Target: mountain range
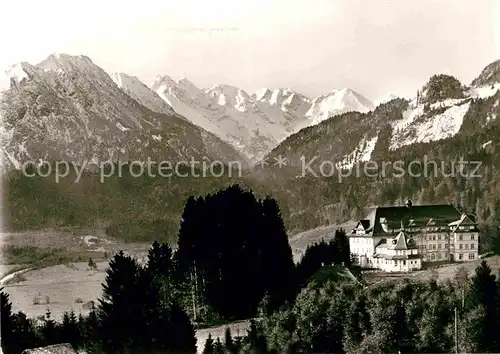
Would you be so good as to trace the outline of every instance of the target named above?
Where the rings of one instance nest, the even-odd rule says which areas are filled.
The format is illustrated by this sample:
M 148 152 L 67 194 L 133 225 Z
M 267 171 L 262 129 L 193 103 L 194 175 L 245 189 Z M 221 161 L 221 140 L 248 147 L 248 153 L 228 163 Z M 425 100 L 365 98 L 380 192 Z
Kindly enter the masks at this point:
M 206 89 L 200 89 L 187 79 L 175 81 L 166 75 L 160 76 L 149 87 L 136 77 L 123 73 L 108 74 L 85 56 L 72 56 L 54 53 L 36 66 L 23 61 L 6 69 L 4 79 L 10 83 L 0 94 L 0 108 L 2 147 L 2 166 L 19 168 L 25 160 L 70 160 L 77 164 L 107 160 L 124 160 L 160 156 L 178 159 L 207 157 L 212 160 L 241 161 L 247 166 L 261 159 L 287 137 L 305 127 L 319 123 L 332 115 L 355 110 L 365 112 L 373 109 L 373 103 L 350 89 L 342 89 L 311 99 L 290 89 L 261 89 L 251 95 L 239 88 L 222 84 Z
M 493 234 L 481 240 L 491 240 L 500 224 L 500 93 L 500 61 L 495 61 L 484 68 L 470 84 L 464 84 L 451 75 L 432 75 L 410 98 L 398 98 L 391 94 L 372 104 L 350 89 L 338 89 L 316 98 L 309 98 L 290 89 L 261 89 L 251 94 L 232 86 L 222 84 L 202 90 L 186 79 L 176 81 L 160 75 L 150 87 L 131 75 L 106 73 L 85 56 L 69 56 L 61 54 L 51 56 L 37 65 L 21 63 L 8 69 L 8 88 L 1 93 L 0 104 L 2 147 L 5 167 L 10 167 L 4 193 L 6 218 L 12 230 L 62 226 L 92 227 L 98 221 L 111 236 L 148 240 L 160 236 L 176 237 L 186 197 L 213 193 L 229 184 L 238 183 L 250 188 L 260 197 L 269 195 L 277 199 L 289 235 L 323 225 L 341 224 L 359 218 L 364 207 L 372 205 L 392 205 L 407 197 L 421 203 L 452 203 L 467 212 L 477 214 L 482 228 L 489 227 Z M 77 185 L 70 180 L 60 184 L 49 178 L 27 178 L 13 169 L 27 159 L 70 159 L 75 162 L 114 159 L 187 159 L 191 157 L 246 161 L 248 168 L 242 177 L 147 179 L 111 178 L 102 184 L 91 171 L 86 171 Z M 331 166 L 349 172 L 369 161 L 381 166 L 386 162 L 403 161 L 407 164 L 427 157 L 445 165 L 432 174 L 420 178 L 385 176 L 372 177 L 351 173 L 348 177 L 303 175 L 302 158 L 317 159 L 310 166 L 313 171 L 320 172 L 319 165 L 327 160 L 324 171 L 328 174 Z M 449 169 L 462 159 L 482 162 L 480 178 L 468 178 L 451 174 Z M 275 166 L 274 161 L 286 161 L 285 167 Z
M 0 94 L 0 108 L 2 147 L 2 166 L 18 168 L 25 160 L 69 160 L 77 164 L 107 160 L 126 160 L 152 158 L 167 158 L 180 160 L 205 158 L 224 161 L 241 161 L 247 167 L 264 159 L 285 155 L 293 166 L 303 154 L 328 156 L 338 168 L 351 168 L 356 162 L 370 160 L 372 153 L 382 146 L 389 151 L 413 144 L 440 140 L 457 135 L 473 101 L 493 96 L 500 87 L 498 62 L 491 63 L 469 86 L 462 87 L 459 97 L 440 97 L 432 102 L 424 102 L 427 93 L 423 87 L 419 97 L 399 99 L 393 93 L 374 103 L 349 88 L 334 89 L 330 92 L 311 99 L 289 88 L 262 88 L 251 94 L 237 87 L 221 84 L 205 89 L 199 88 L 186 78 L 176 81 L 165 75 L 159 75 L 149 87 L 136 77 L 123 73 L 108 74 L 85 56 L 71 56 L 63 54 L 53 54 L 37 65 L 24 62 L 11 66 L 5 73 L 11 85 Z M 491 111 L 487 119 L 496 119 L 496 112 Z

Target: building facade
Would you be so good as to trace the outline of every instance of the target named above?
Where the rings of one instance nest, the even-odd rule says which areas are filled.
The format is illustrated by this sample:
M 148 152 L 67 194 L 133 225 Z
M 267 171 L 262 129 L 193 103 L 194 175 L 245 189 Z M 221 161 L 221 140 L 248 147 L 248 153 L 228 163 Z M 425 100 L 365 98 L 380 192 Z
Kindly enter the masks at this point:
M 362 267 L 401 271 L 420 269 L 422 262 L 449 261 L 472 261 L 478 259 L 479 230 L 473 217 L 462 213 L 452 205 L 413 205 L 409 200 L 405 206 L 387 207 L 377 207 L 364 219 L 360 220 L 349 235 L 350 250 Z M 398 266 L 394 266 L 394 262 L 384 262 L 394 255 L 394 261 L 403 254 L 411 257 L 397 262 Z M 406 249 L 392 249 L 393 241 L 401 247 L 406 244 Z

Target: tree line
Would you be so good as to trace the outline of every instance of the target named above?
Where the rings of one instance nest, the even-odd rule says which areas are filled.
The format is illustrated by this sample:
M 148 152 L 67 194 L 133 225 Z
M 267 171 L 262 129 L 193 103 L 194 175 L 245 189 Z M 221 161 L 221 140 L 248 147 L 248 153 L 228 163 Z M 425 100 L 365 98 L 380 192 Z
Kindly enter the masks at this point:
M 500 349 L 500 281 L 497 279 L 484 259 L 470 278 L 466 268 L 459 268 L 453 279 L 438 282 L 435 275 L 428 280 L 414 280 L 386 281 L 369 286 L 350 281 L 336 282 L 330 281 L 318 287 L 313 281 L 298 296 L 294 304 L 262 319 L 257 326 L 266 339 L 267 351 L 285 350 L 296 353 L 401 353 L 498 353 Z
M 436 274 L 428 281 L 384 281 L 370 286 L 359 276 L 352 265 L 345 231 L 338 228 L 333 239 L 310 245 L 299 262 L 294 264 L 277 203 L 272 198 L 257 199 L 252 192 L 236 185 L 202 198 L 190 198 L 186 204 L 181 222 L 178 247 L 174 249 L 166 243 L 154 242 L 149 249 L 147 260 L 143 265 L 122 251 L 111 258 L 98 307 L 86 317 L 75 315 L 72 311 L 65 314 L 61 322 L 55 321 L 48 312 L 43 323 L 36 323 L 21 312 L 15 313 L 6 292 L 1 291 L 2 348 L 5 354 L 17 354 L 27 348 L 66 342 L 89 353 L 196 353 L 195 328 L 242 319 L 253 319 L 245 336 L 234 336 L 228 329 L 223 340 L 209 337 L 204 347 L 204 353 L 307 353 L 322 352 L 351 353 L 456 352 L 500 352 L 500 284 L 486 262 L 482 262 L 471 278 L 463 267 L 452 280 L 438 283 Z
M 196 351 L 195 327 L 251 318 L 274 312 L 293 303 L 301 288 L 307 284 L 307 280 L 324 264 L 351 264 L 347 236 L 343 230 L 338 230 L 334 239 L 328 244 L 324 242 L 310 246 L 301 262 L 295 265 L 277 202 L 271 198 L 257 199 L 251 191 L 234 185 L 226 189 L 200 198 L 191 197 L 187 200 L 182 217 L 176 250 L 166 243 L 153 242 L 148 252 L 147 262 L 142 264 L 122 251 L 111 258 L 97 309 L 86 317 L 78 316 L 72 311 L 64 314 L 61 324 L 54 320 L 49 310 L 42 324 L 30 320 L 21 312 L 14 313 L 7 294 L 2 291 L 2 346 L 5 353 L 19 353 L 24 349 L 69 341 L 76 348 L 83 348 L 89 353 L 190 353 Z M 235 339 L 232 347 L 245 344 Z M 218 344 L 214 342 L 215 351 Z

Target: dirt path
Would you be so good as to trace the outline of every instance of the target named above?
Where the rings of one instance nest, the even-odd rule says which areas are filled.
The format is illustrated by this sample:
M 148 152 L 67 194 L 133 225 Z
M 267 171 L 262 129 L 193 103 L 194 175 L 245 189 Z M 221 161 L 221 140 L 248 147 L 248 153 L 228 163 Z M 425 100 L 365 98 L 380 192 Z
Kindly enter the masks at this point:
M 20 275 L 30 271 L 33 268 L 25 268 L 27 269 L 22 269 L 6 275 L 1 278 L 0 281 L 0 285 L 2 285 L 13 279 L 16 275 Z

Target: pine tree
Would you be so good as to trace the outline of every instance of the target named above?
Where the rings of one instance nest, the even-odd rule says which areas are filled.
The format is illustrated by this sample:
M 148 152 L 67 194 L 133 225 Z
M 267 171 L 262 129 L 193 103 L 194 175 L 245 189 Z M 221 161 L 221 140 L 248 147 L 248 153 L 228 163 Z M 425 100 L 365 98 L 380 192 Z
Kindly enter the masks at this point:
M 102 299 L 99 300 L 100 304 L 98 311 L 99 323 L 100 321 L 99 331 L 100 341 L 104 350 L 111 352 L 118 352 L 126 350 L 128 348 L 133 348 L 146 338 L 148 329 L 143 321 L 143 309 L 144 309 L 142 289 L 138 285 L 138 281 L 141 275 L 141 269 L 135 260 L 125 254 L 121 251 L 113 257 L 109 264 L 109 268 L 106 271 L 107 275 L 103 287 Z
M 219 354 L 224 354 L 225 352 L 224 344 L 220 341 L 220 337 L 218 337 L 214 345 L 214 353 Z
M 468 308 L 472 309 L 477 306 L 481 306 L 485 308 L 486 314 L 483 326 L 482 338 L 479 341 L 479 350 L 486 351 L 496 350 L 498 347 L 498 336 L 500 333 L 498 327 L 499 322 L 497 316 L 497 290 L 496 277 L 491 273 L 491 269 L 484 259 L 476 269 L 475 273 L 472 277 L 471 284 L 467 300 Z
M 342 264 L 348 267 L 351 265 L 351 258 L 349 241 L 346 233 L 344 229 L 337 229 L 335 232 L 334 242 L 336 255 L 335 259 L 337 264 Z
M 234 343 L 232 337 L 230 327 L 226 327 L 225 334 L 224 346 L 227 352 L 232 354 L 235 353 Z
M 9 298 L 9 296 L 2 287 L 0 290 L 0 303 L 1 309 L 0 313 L 1 317 L 0 319 L 1 323 L 0 329 L 1 333 L 0 332 L 1 343 L 2 349 L 5 354 L 14 353 L 22 349 L 16 346 L 17 339 L 15 333 L 16 329 L 15 322 L 15 317 L 12 312 L 12 305 Z
M 171 352 L 180 353 L 196 353 L 197 348 L 196 347 L 197 342 L 195 334 L 195 330 L 186 312 L 176 304 L 171 309 L 170 318 L 170 322 L 168 323 L 168 327 L 173 335 L 171 343 L 168 343 L 167 347 Z
M 59 327 L 55 320 L 53 319 L 51 314 L 51 310 L 48 308 L 45 315 L 44 323 L 41 329 L 42 336 L 44 345 L 58 344 L 60 338 L 59 331 Z
M 61 340 L 65 342 L 70 343 L 74 348 L 78 348 L 83 344 L 81 334 L 79 330 L 78 321 L 74 311 L 72 310 L 69 312 L 65 312 L 63 315 L 63 319 L 61 325 Z
M 14 353 L 19 352 L 24 349 L 28 348 L 32 348 L 40 346 L 44 344 L 42 337 L 41 339 L 37 330 L 34 320 L 28 318 L 23 312 L 19 312 L 14 315 L 15 327 L 15 331 L 16 345 L 19 351 L 14 351 Z M 7 354 L 8 352 L 4 353 Z
M 209 333 L 209 335 L 205 343 L 205 345 L 203 351 L 204 354 L 213 354 L 214 352 L 214 341 L 213 341 L 211 333 Z

